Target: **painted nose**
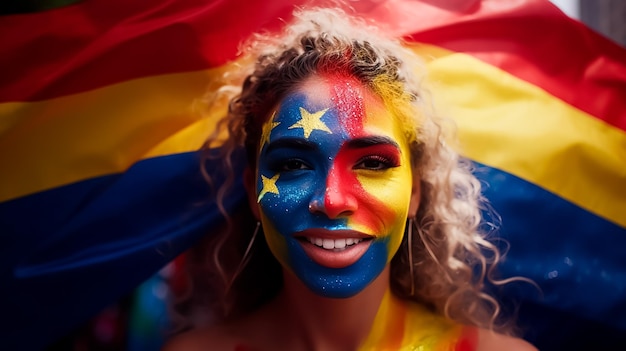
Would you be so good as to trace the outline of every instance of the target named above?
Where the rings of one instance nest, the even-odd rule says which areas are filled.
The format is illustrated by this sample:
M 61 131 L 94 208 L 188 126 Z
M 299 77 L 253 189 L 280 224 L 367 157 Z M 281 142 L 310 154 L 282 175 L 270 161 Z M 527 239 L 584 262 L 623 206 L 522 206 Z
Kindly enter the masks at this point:
M 357 210 L 358 206 L 357 200 L 353 193 L 354 189 L 354 185 L 346 182 L 344 177 L 340 174 L 335 169 L 331 169 L 328 176 L 323 194 L 323 196 L 314 197 L 310 203 L 309 210 L 313 213 L 324 213 L 328 218 L 332 219 L 350 216 Z

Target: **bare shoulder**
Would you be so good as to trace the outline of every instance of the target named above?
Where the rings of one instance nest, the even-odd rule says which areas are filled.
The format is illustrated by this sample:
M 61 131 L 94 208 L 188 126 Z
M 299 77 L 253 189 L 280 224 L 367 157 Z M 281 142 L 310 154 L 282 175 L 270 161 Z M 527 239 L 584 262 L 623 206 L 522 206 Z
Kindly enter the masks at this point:
M 479 330 L 479 338 L 477 351 L 504 351 L 502 350 L 511 351 L 537 351 L 538 349 L 528 342 L 523 339 L 496 333 L 488 330 Z
M 223 350 L 235 351 L 237 344 L 235 339 L 231 337 L 231 333 L 223 327 L 204 328 L 196 329 L 179 334 L 167 340 L 161 351 L 178 351 Z

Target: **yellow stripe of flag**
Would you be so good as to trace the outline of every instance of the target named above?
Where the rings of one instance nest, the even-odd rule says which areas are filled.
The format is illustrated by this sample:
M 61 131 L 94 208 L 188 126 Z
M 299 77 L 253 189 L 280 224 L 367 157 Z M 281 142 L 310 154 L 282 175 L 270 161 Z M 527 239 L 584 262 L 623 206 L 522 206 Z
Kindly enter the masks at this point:
M 537 185 L 587 210 L 626 228 L 626 133 L 575 108 L 534 85 L 513 76 L 506 72 L 466 54 L 450 52 L 433 46 L 420 45 L 414 47 L 415 51 L 430 60 L 428 83 L 436 100 L 436 110 L 454 118 L 457 123 L 464 154 L 471 159 L 505 171 Z
M 125 82 L 78 94 L 37 102 L 13 102 L 0 104 L 0 163 L 6 167 L 0 183 L 0 201 L 6 200 L 86 179 L 124 171 L 136 161 L 151 157 L 197 150 L 213 129 L 218 118 L 214 116 L 196 113 L 193 107 L 206 91 L 208 82 L 232 67 L 223 66 L 212 70 L 149 77 Z

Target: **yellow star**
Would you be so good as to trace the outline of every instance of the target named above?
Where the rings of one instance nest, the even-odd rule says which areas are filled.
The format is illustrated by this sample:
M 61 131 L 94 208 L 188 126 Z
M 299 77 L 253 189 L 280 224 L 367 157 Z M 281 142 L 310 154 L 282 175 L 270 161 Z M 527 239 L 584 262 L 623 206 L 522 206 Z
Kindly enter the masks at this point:
M 321 120 L 321 118 L 329 108 L 313 113 L 309 113 L 305 108 L 300 107 L 300 111 L 301 119 L 287 129 L 302 128 L 304 132 L 304 137 L 308 139 L 310 135 L 313 130 L 321 130 L 326 132 L 331 133 L 331 131 Z
M 262 149 L 264 145 L 268 142 L 269 142 L 271 132 L 274 128 L 280 124 L 280 122 L 274 122 L 274 118 L 276 114 L 276 111 L 274 111 L 268 121 L 263 125 L 262 130 L 262 136 L 260 142 L 260 149 Z
M 263 186 L 263 187 L 258 197 L 257 202 L 260 202 L 263 197 L 266 193 L 272 193 L 278 195 L 279 195 L 279 191 L 275 183 L 279 178 L 280 174 L 276 173 L 272 178 L 268 178 L 262 175 L 261 175 Z

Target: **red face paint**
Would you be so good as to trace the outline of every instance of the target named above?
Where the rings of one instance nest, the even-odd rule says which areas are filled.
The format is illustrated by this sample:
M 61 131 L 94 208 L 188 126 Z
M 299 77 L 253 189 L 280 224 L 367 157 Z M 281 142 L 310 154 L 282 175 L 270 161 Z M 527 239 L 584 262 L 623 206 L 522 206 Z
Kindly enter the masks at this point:
M 347 135 L 352 138 L 363 136 L 363 126 L 365 119 L 365 112 L 363 98 L 361 91 L 362 85 L 359 81 L 354 78 L 347 76 L 338 75 L 336 76 L 329 76 L 328 79 L 332 85 L 331 100 L 338 110 L 338 115 Z
M 384 223 L 394 216 L 394 212 L 384 203 L 365 190 L 357 177 L 357 173 L 353 169 L 354 165 L 364 156 L 368 154 L 379 154 L 384 152 L 392 155 L 397 166 L 397 150 L 385 150 L 383 145 L 361 149 L 350 149 L 344 144 L 338 153 L 328 174 L 325 201 L 325 206 L 334 213 L 339 211 L 343 208 L 366 207 L 373 211 L 360 210 L 355 212 L 349 221 L 366 227 L 376 233 L 380 233 L 384 228 L 380 228 L 380 222 Z M 365 132 L 364 125 L 367 120 L 362 90 L 364 89 L 362 84 L 355 78 L 339 75 L 326 77 L 332 87 L 331 94 L 331 100 L 336 107 L 339 120 L 348 138 L 353 139 L 370 136 Z

